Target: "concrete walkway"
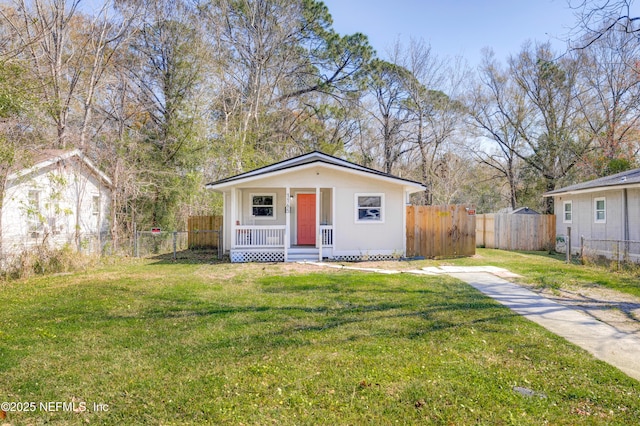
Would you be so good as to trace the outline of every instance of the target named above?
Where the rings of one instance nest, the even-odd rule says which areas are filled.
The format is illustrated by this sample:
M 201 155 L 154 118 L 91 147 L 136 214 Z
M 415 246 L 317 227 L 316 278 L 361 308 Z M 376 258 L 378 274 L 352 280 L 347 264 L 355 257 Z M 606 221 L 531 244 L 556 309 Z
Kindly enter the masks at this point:
M 499 277 L 512 277 L 517 276 L 502 268 L 490 267 L 467 267 L 441 266 L 401 272 L 408 273 L 430 275 L 446 274 L 466 282 L 483 293 L 528 319 L 541 325 L 550 331 L 585 349 L 599 359 L 616 367 L 631 377 L 640 380 L 640 338 L 628 333 L 621 332 L 609 325 L 599 321 L 582 312 L 550 300 Z M 369 268 L 348 267 L 340 265 L 313 262 L 314 265 L 345 269 L 389 273 L 399 273 L 402 271 L 393 271 Z
M 456 272 L 447 274 L 466 282 L 483 293 L 528 319 L 541 325 L 556 334 L 581 347 L 592 354 L 597 358 L 616 367 L 631 377 L 640 380 L 640 339 L 632 334 L 621 332 L 609 325 L 594 319 L 585 313 L 547 299 L 522 287 L 488 273 L 468 272 Z

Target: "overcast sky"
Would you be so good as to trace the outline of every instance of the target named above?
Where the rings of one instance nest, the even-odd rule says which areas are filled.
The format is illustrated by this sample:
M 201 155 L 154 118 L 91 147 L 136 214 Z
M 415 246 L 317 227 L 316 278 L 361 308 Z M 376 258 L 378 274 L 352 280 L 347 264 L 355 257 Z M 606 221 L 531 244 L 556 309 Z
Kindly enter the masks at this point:
M 434 52 L 439 56 L 463 56 L 473 68 L 480 63 L 482 47 L 492 47 L 497 58 L 503 61 L 511 54 L 518 53 L 524 42 L 529 39 L 543 42 L 551 41 L 558 50 L 564 50 L 566 35 L 575 24 L 576 19 L 566 0 L 323 0 L 334 19 L 334 29 L 343 35 L 358 32 L 366 34 L 379 57 L 386 58 L 385 51 L 399 38 L 406 45 L 411 37 L 423 40 L 431 45 Z

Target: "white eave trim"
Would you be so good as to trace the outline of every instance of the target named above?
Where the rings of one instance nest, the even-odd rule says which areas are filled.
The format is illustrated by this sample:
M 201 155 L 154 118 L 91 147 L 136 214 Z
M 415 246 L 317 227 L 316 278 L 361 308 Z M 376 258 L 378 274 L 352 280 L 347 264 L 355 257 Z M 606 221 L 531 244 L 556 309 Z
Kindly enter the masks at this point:
M 113 187 L 112 182 L 109 177 L 95 166 L 92 161 L 83 154 L 77 149 L 60 155 L 54 156 L 46 160 L 37 163 L 30 167 L 22 169 L 7 176 L 7 180 L 10 181 L 26 176 L 36 171 L 58 163 L 58 162 L 66 160 L 75 156 L 77 156 L 89 169 L 92 172 L 109 187 Z
M 277 176 L 295 171 L 318 167 L 341 171 L 391 183 L 404 186 L 407 191 L 411 193 L 422 191 L 426 189 L 424 185 L 393 177 L 378 175 L 374 173 L 362 170 L 358 170 L 351 167 L 343 166 L 321 162 L 312 162 L 296 166 L 292 166 L 288 168 L 271 171 L 267 171 L 260 169 L 261 173 L 236 179 L 218 184 L 206 184 L 206 188 L 222 192 L 226 188 L 248 183 L 268 177 Z

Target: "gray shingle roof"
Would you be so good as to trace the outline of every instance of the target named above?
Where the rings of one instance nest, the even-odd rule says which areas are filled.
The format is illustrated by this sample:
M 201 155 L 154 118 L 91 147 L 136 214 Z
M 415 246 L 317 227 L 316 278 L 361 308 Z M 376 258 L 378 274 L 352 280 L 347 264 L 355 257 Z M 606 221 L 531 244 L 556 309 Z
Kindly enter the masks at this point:
M 619 187 L 634 185 L 640 184 L 640 168 L 626 171 L 612 175 L 568 186 L 545 193 L 544 196 L 551 196 L 573 192 L 579 192 L 598 188 Z

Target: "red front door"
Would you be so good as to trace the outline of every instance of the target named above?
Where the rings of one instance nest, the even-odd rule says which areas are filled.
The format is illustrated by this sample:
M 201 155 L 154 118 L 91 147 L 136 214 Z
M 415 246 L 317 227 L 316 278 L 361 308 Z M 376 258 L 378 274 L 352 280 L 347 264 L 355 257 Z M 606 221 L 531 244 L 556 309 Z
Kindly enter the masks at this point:
M 316 198 L 315 194 L 297 194 L 297 241 L 298 245 L 315 245 L 316 241 L 315 231 L 316 227 L 315 221 L 316 215 Z

